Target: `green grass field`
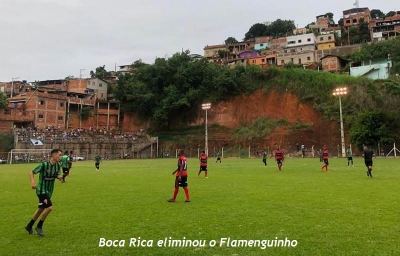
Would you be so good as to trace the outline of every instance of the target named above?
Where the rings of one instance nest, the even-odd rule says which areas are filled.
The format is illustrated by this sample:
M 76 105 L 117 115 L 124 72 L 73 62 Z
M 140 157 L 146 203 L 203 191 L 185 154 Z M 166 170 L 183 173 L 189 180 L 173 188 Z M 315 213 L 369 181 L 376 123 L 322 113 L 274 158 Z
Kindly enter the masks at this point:
M 2 216 L 0 224 L 0 255 L 230 255 L 400 255 L 400 246 L 398 242 L 400 231 L 399 198 L 400 186 L 400 167 L 398 159 L 374 159 L 373 179 L 367 178 L 362 159 L 355 159 L 355 168 L 348 168 L 346 159 L 330 159 L 330 173 L 321 172 L 319 159 L 287 159 L 280 174 L 273 159 L 269 159 L 268 166 L 264 167 L 261 159 L 223 159 L 222 164 L 215 164 L 215 158 L 209 160 L 209 179 L 197 178 L 198 159 L 188 159 L 191 202 L 186 204 L 183 189 L 178 194 L 177 202 L 169 204 L 166 200 L 172 197 L 174 178 L 171 173 L 176 167 L 176 159 L 109 161 L 102 162 L 100 172 L 95 171 L 94 162 L 75 162 L 66 183 L 56 182 L 53 198 L 54 209 L 43 226 L 45 237 L 27 234 L 24 228 L 37 207 L 37 197 L 31 188 L 28 173 L 36 165 L 32 164 L 0 165 L 1 210 Z M 220 238 L 230 238 L 234 240 L 263 240 L 288 239 L 297 241 L 297 247 L 228 247 L 224 244 L 220 246 Z M 206 240 L 206 247 L 157 247 L 158 240 L 170 239 Z M 125 240 L 125 247 L 99 247 L 100 238 L 111 240 Z M 153 241 L 152 247 L 130 247 L 130 238 Z M 209 246 L 210 240 L 217 240 L 214 247 Z

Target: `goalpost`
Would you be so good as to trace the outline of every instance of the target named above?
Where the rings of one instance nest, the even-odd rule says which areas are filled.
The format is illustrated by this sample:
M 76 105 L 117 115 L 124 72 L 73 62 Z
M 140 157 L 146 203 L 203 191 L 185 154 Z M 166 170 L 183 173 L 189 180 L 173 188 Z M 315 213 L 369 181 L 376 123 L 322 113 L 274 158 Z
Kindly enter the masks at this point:
M 50 156 L 51 149 L 12 149 L 8 154 L 7 159 L 7 163 L 11 164 L 15 163 L 19 163 L 40 162 L 49 160 Z

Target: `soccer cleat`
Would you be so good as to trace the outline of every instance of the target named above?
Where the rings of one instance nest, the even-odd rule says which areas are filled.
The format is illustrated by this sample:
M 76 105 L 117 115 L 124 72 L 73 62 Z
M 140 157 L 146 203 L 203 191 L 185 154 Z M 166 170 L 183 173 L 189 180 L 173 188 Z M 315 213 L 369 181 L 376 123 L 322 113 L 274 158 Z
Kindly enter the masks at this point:
M 207 179 L 208 179 L 208 177 L 204 177 Z
M 168 199 L 167 202 L 174 202 L 176 201 L 172 199 Z
M 35 229 L 38 235 L 40 236 L 44 236 L 44 234 L 42 228 L 36 227 Z
M 185 200 L 186 203 L 187 201 L 187 203 L 191 201 L 189 200 Z
M 367 176 L 369 176 L 369 172 L 367 171 L 366 170 Z
M 33 233 L 33 231 L 32 227 L 30 227 L 26 226 L 25 229 L 29 234 L 30 235 L 34 234 Z

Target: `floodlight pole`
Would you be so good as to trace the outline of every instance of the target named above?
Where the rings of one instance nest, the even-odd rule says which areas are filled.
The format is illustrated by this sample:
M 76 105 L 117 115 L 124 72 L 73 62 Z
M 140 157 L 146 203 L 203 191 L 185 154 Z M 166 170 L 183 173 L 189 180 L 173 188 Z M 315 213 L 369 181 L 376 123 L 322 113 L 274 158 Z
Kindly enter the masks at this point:
M 342 157 L 346 157 L 345 146 L 344 133 L 343 120 L 342 109 L 341 96 L 339 96 L 340 113 L 340 121 L 341 137 L 341 141 L 342 153 Z
M 206 103 L 202 104 L 202 109 L 205 110 L 205 153 L 208 157 L 208 109 L 212 108 L 211 107 L 211 103 Z
M 342 111 L 342 107 L 341 96 L 343 95 L 347 95 L 348 92 L 347 87 L 340 87 L 342 88 L 337 88 L 333 91 L 333 95 L 339 97 L 340 117 L 340 122 L 341 138 L 342 156 L 342 157 L 346 157 L 345 143 L 344 136 L 343 117 Z

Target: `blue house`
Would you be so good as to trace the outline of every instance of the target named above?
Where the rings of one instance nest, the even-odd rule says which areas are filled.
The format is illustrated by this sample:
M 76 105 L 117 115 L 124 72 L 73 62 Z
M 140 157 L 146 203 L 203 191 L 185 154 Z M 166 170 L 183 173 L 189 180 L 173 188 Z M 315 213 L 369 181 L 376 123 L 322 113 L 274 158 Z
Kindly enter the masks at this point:
M 366 60 L 361 61 L 361 65 L 359 66 L 355 66 L 350 68 L 350 75 L 355 77 L 359 77 L 362 76 L 367 77 L 371 79 L 386 79 L 389 77 L 391 66 L 392 68 L 392 63 L 390 59 L 386 58 L 380 58 L 382 59 Z

